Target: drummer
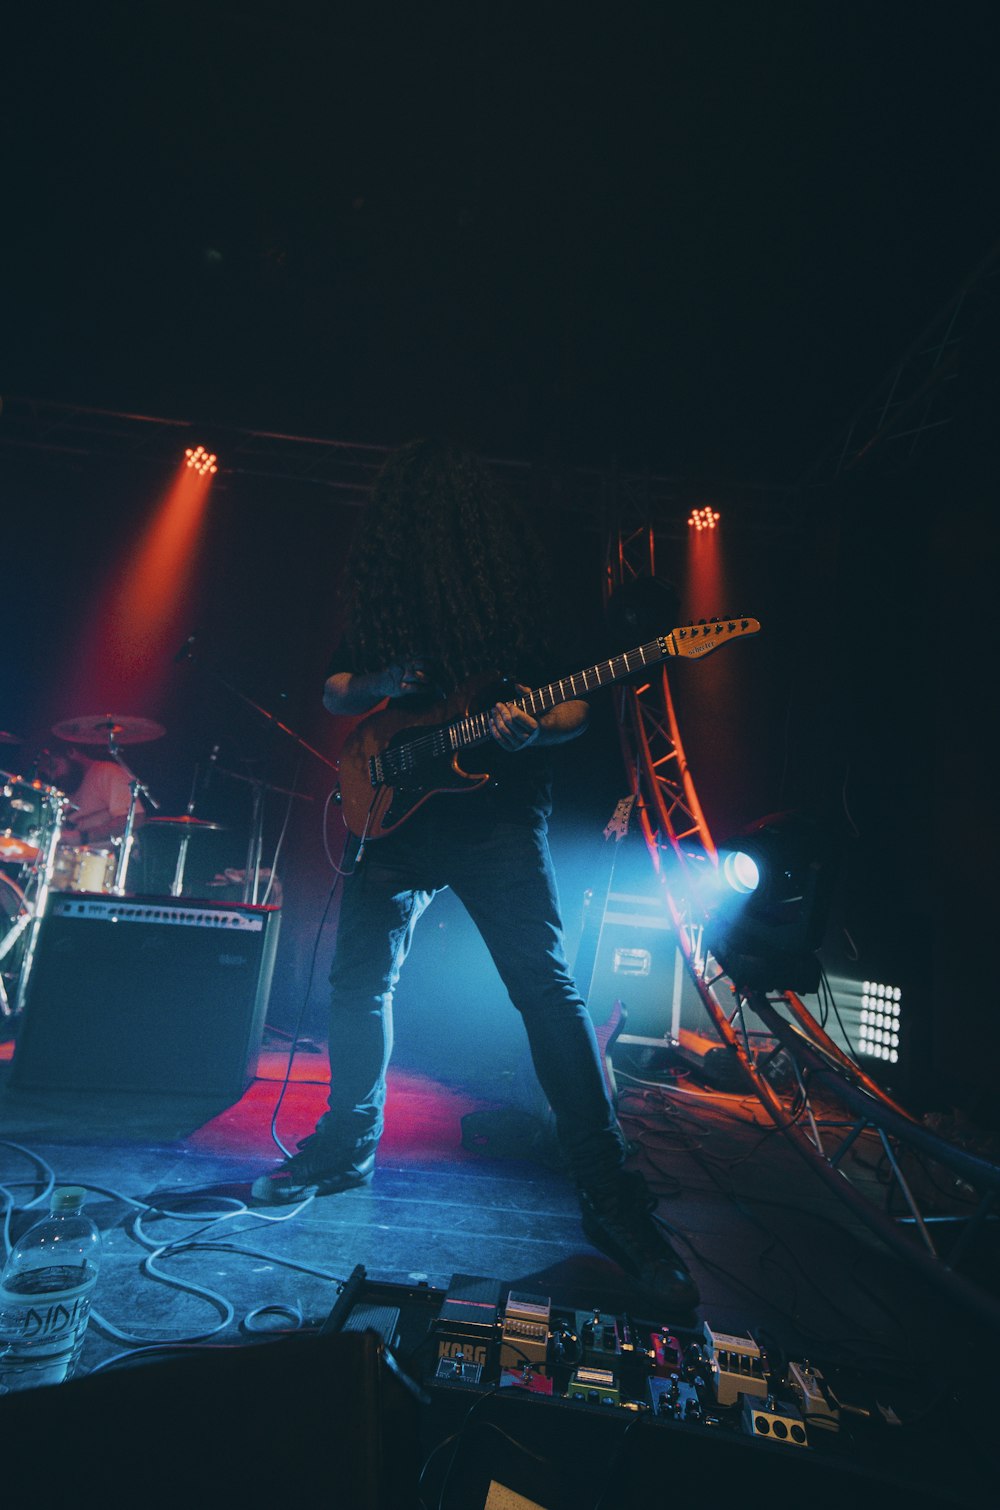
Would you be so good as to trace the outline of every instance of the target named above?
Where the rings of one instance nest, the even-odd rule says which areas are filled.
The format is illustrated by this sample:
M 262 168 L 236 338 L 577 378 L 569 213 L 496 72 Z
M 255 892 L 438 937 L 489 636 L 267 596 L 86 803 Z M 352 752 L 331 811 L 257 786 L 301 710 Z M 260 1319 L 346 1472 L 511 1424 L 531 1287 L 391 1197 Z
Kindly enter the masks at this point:
M 63 844 L 102 845 L 123 835 L 131 797 L 129 772 L 115 761 L 94 758 L 77 744 L 60 745 L 40 753 L 37 766 L 40 776 L 67 794 L 74 806 L 63 824 L 60 837 Z M 145 821 L 145 809 L 140 800 L 136 801 L 134 827 L 138 827 Z

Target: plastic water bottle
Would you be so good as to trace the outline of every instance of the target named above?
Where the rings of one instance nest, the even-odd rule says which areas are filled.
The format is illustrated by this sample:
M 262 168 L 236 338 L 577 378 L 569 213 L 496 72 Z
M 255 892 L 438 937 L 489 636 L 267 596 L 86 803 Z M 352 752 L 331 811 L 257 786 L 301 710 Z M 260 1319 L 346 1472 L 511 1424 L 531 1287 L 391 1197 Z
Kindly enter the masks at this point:
M 86 1192 L 80 1187 L 61 1187 L 52 1193 L 49 1215 L 27 1230 L 13 1247 L 0 1276 L 0 1393 L 59 1383 L 71 1376 L 81 1353 L 100 1262 L 101 1240 L 97 1227 L 82 1211 Z

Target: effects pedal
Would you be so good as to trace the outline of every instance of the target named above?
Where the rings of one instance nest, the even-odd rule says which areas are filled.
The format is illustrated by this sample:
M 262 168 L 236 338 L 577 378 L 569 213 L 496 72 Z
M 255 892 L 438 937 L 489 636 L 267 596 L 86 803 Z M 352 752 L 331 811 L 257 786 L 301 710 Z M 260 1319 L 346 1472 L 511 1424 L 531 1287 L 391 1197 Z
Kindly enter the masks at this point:
M 680 1373 L 685 1365 L 682 1347 L 676 1338 L 672 1336 L 665 1327 L 649 1335 L 649 1349 L 652 1355 L 652 1373 L 658 1377 L 666 1378 L 675 1373 Z
M 759 1347 L 752 1339 L 714 1331 L 705 1324 L 711 1373 L 717 1401 L 722 1406 L 734 1405 L 742 1394 L 764 1399 L 770 1394 L 766 1376 L 766 1362 Z
M 742 1407 L 742 1427 L 746 1433 L 759 1439 L 808 1448 L 808 1438 L 805 1424 L 794 1403 L 777 1399 L 769 1394 L 762 1402 L 745 1396 Z
M 566 1395 L 568 1399 L 580 1399 L 589 1403 L 616 1406 L 621 1404 L 621 1392 L 617 1381 L 611 1371 L 598 1368 L 581 1367 L 573 1372 L 567 1385 Z
M 452 1278 L 444 1301 L 434 1324 L 437 1357 L 480 1365 L 484 1373 L 492 1377 L 496 1376 L 500 1307 L 500 1284 L 497 1280 L 457 1273 Z
M 801 1363 L 791 1361 L 788 1366 L 788 1384 L 795 1396 L 807 1425 L 834 1432 L 839 1430 L 840 1407 L 827 1396 L 821 1373 L 805 1360 Z
M 500 1366 L 502 1370 L 517 1370 L 525 1365 L 544 1372 L 547 1358 L 551 1313 L 551 1300 L 547 1297 L 536 1296 L 510 1291 L 503 1314 L 500 1351 Z
M 704 1416 L 702 1405 L 695 1387 L 679 1379 L 653 1376 L 647 1381 L 652 1412 L 659 1417 L 692 1422 L 701 1422 Z
M 576 1312 L 576 1329 L 582 1349 L 583 1363 L 597 1367 L 613 1369 L 617 1367 L 621 1352 L 621 1342 L 617 1318 L 613 1315 L 602 1313 L 599 1308 L 594 1308 L 591 1312 L 581 1311 Z

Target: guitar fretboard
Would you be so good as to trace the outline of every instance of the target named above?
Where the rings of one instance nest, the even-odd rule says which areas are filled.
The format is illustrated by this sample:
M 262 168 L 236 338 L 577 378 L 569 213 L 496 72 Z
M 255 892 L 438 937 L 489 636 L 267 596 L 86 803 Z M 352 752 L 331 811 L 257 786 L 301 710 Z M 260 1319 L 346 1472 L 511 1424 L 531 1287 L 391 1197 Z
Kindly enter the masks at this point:
M 536 717 L 565 702 L 588 695 L 606 686 L 612 685 L 679 652 L 670 634 L 591 666 L 579 672 L 531 691 L 513 700 L 516 706 Z M 473 746 L 490 738 L 489 714 L 487 710 L 464 717 L 446 727 L 452 751 Z
M 701 658 L 728 640 L 757 632 L 760 626 L 756 620 L 743 618 L 678 627 L 642 645 L 553 682 L 526 692 L 513 700 L 516 706 L 537 718 L 561 703 L 585 696 L 637 674 L 673 656 Z M 372 786 L 410 781 L 424 758 L 439 759 L 490 740 L 489 710 L 483 710 L 434 728 L 403 743 L 394 744 L 368 759 Z

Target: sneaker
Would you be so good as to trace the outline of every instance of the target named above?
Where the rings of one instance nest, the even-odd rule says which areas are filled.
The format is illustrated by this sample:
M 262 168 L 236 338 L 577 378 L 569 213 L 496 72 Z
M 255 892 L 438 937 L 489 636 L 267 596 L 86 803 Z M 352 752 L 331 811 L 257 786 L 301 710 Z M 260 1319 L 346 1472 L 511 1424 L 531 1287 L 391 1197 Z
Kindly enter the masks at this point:
M 657 1296 L 660 1302 L 668 1308 L 686 1312 L 697 1306 L 700 1296 L 693 1277 L 652 1216 L 657 1201 L 640 1173 L 622 1171 L 612 1183 L 579 1191 L 584 1232 L 592 1244 L 614 1260 Z
M 375 1150 L 362 1157 L 356 1153 L 350 1162 L 338 1161 L 333 1155 L 329 1142 L 314 1133 L 297 1144 L 298 1152 L 285 1159 L 281 1164 L 255 1179 L 250 1187 L 253 1199 L 263 1204 L 290 1204 L 312 1197 L 337 1193 L 366 1185 L 372 1180 L 375 1163 Z

